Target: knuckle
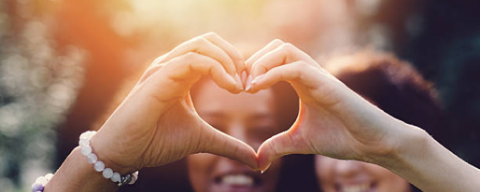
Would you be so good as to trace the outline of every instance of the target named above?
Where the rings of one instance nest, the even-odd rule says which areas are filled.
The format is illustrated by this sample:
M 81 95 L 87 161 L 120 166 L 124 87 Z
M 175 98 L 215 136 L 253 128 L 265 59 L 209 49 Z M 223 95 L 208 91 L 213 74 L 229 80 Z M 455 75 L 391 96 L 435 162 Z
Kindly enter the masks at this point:
M 207 40 L 202 36 L 198 37 L 196 37 L 193 42 L 194 42 L 195 45 L 199 47 L 206 45 L 208 40 Z
M 308 69 L 310 66 L 307 62 L 303 61 L 299 61 L 297 64 L 298 67 L 294 68 L 299 70 L 300 69 Z
M 151 65 L 157 65 L 163 62 L 164 56 L 159 56 L 161 57 L 157 57 L 156 60 L 155 58 Z
M 270 151 L 271 151 L 271 154 L 275 156 L 279 154 L 279 152 L 277 146 L 278 144 L 276 140 L 271 140 L 268 146 Z
M 278 39 L 274 39 L 272 42 L 273 45 L 279 45 L 285 43 L 283 41 L 277 38 Z
M 288 51 L 291 51 L 295 49 L 295 46 L 293 44 L 289 43 L 284 43 L 282 46 L 282 48 Z
M 156 71 L 162 68 L 166 65 L 164 62 L 163 64 L 155 65 L 150 67 L 145 71 L 148 72 Z
M 280 50 L 286 58 L 289 58 L 294 51 L 294 46 L 292 44 L 288 43 L 284 43 L 284 44 L 280 46 Z
M 193 52 L 190 52 L 186 53 L 183 57 L 182 55 L 182 59 L 187 61 L 190 60 L 197 58 L 197 56 L 198 54 Z
M 208 32 L 203 35 L 201 36 L 206 37 L 219 37 L 218 34 L 217 34 L 214 32 Z
M 293 70 L 293 72 L 297 77 L 301 77 L 303 72 L 309 70 L 310 70 L 308 64 L 307 64 L 304 62 L 299 62 L 299 64 L 297 68 L 296 66 Z
M 156 65 L 156 66 L 149 67 L 144 73 L 145 74 L 152 74 L 160 69 L 162 67 L 160 65 Z

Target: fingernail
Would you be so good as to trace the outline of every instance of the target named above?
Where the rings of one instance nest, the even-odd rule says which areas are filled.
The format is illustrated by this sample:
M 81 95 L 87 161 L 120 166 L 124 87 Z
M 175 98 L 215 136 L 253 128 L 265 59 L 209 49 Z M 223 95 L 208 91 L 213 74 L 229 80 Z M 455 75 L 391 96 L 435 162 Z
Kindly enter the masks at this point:
M 243 90 L 244 89 L 243 84 L 239 75 L 236 73 L 235 76 L 236 83 L 239 90 Z
M 260 79 L 265 75 L 263 74 L 258 76 L 253 80 L 252 79 L 251 84 L 256 84 L 259 80 L 260 82 Z
M 260 174 L 261 173 L 262 174 L 266 172 L 268 170 L 271 165 L 270 163 L 265 169 L 261 170 Z
M 249 91 L 251 89 L 252 85 L 251 80 L 252 80 L 252 76 L 250 74 L 247 78 L 246 86 L 245 91 Z
M 247 75 L 246 71 L 243 71 L 241 77 L 243 83 L 246 84 L 247 79 Z

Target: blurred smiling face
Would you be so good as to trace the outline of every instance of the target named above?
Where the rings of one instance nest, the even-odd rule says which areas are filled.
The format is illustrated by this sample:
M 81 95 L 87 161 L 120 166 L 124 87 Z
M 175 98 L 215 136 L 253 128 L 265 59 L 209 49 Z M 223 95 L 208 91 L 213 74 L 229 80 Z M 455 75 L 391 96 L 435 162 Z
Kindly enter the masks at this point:
M 368 163 L 350 160 L 340 160 L 322 156 L 316 156 L 316 169 L 317 177 L 321 187 L 324 192 L 409 192 L 411 191 L 409 183 L 405 180 L 386 169 L 377 165 Z
M 278 122 L 273 93 L 271 89 L 264 90 L 254 94 L 241 93 L 236 95 L 230 93 L 220 88 L 212 80 L 204 80 L 197 89 L 192 99 L 198 114 L 207 122 L 217 129 L 238 139 L 243 141 L 251 146 L 256 150 L 266 139 L 284 130 L 282 129 Z M 281 161 L 276 161 L 265 174 L 261 174 L 253 171 L 246 166 L 230 159 L 210 154 L 196 154 L 188 157 L 188 169 L 191 183 L 195 191 L 200 192 L 214 192 L 218 191 L 226 192 L 230 191 L 241 192 L 254 191 L 263 192 L 274 191 L 277 183 L 278 175 Z

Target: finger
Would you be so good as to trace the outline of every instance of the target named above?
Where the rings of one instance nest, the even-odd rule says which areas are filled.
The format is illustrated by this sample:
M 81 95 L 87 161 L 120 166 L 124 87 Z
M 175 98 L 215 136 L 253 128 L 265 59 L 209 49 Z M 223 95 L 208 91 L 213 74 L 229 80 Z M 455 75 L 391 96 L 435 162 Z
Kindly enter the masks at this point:
M 214 59 L 197 53 L 191 52 L 168 61 L 161 69 L 152 74 L 153 75 L 144 82 L 147 92 L 154 93 L 157 99 L 162 100 L 169 100 L 176 97 L 183 97 L 190 89 L 193 84 L 200 79 L 202 75 L 209 75 L 215 83 L 220 87 L 233 93 L 237 93 L 242 89 L 241 85 L 238 85 L 232 76 L 228 74 L 220 63 Z
M 272 68 L 278 66 L 285 64 L 290 63 L 301 60 L 303 60 L 316 66 L 316 62 L 307 54 L 303 52 L 299 49 L 289 43 L 285 43 L 272 51 L 264 55 L 252 64 L 250 75 L 254 78 L 259 75 L 263 74 Z
M 332 106 L 342 101 L 352 100 L 352 98 L 358 99 L 358 95 L 337 79 L 332 75 L 322 68 L 318 66 L 313 66 L 303 61 L 299 61 L 273 68 L 263 75 L 261 75 L 254 79 L 250 85 L 249 93 L 255 93 L 262 89 L 266 89 L 274 85 L 280 81 L 286 81 L 292 84 L 292 85 L 303 102 L 318 102 L 324 106 Z
M 280 46 L 284 44 L 284 42 L 283 41 L 279 39 L 275 39 L 265 46 L 265 47 L 258 51 L 253 55 L 245 62 L 246 70 L 250 73 L 251 66 L 260 58 L 265 55 L 265 54 L 270 52 Z
M 307 87 L 314 87 L 318 85 L 319 77 L 318 69 L 315 67 L 308 64 L 304 61 L 298 61 L 296 62 L 276 67 L 270 70 L 264 74 L 258 76 L 251 81 L 249 89 L 247 91 L 251 93 L 259 92 L 259 90 L 266 89 L 272 86 L 281 81 L 293 82 L 297 82 Z
M 203 36 L 204 38 L 208 40 L 215 45 L 219 47 L 229 55 L 229 56 L 233 61 L 236 67 L 238 75 L 239 74 L 241 74 L 245 69 L 245 62 L 243 58 L 236 48 L 231 44 L 225 40 L 215 33 L 211 32 L 204 35 Z
M 155 61 L 155 62 L 159 63 L 163 63 L 168 61 L 172 59 L 185 54 L 189 52 L 193 52 L 210 57 L 216 60 L 220 63 L 223 64 L 227 72 L 234 77 L 237 70 L 233 60 L 224 50 L 211 42 L 202 36 L 192 39 L 180 45 L 175 48 L 165 56 L 160 59 Z
M 296 143 L 290 132 L 286 131 L 278 134 L 272 137 L 267 140 L 259 147 L 257 156 L 258 160 L 258 169 L 262 171 L 262 172 L 266 171 L 273 161 L 283 156 L 291 154 L 299 154 L 296 149 L 297 148 Z
M 156 65 L 150 65 L 146 70 L 140 79 L 137 83 L 138 84 L 136 85 L 141 84 L 144 82 L 151 76 L 156 72 L 165 66 L 165 64 L 158 64 Z
M 184 101 L 185 99 L 185 101 L 189 108 L 193 110 L 193 111 L 197 111 L 196 110 L 193 103 L 190 93 L 186 95 Z
M 225 89 L 233 93 L 238 93 L 243 88 L 242 85 L 239 85 L 237 80 L 226 72 L 222 64 L 215 60 L 209 57 L 200 54 L 194 53 L 188 53 L 179 60 L 180 65 L 168 65 L 172 66 L 171 73 L 168 74 L 171 79 L 187 79 L 192 80 L 192 75 L 198 74 L 210 76 L 215 83 L 220 87 Z M 193 79 L 189 85 L 188 90 L 195 82 L 199 79 Z M 235 73 L 235 77 L 239 77 Z
M 201 138 L 200 137 L 201 142 L 199 145 L 199 152 L 211 153 L 217 155 L 226 157 L 237 161 L 246 165 L 255 170 L 257 169 L 258 165 L 255 150 L 251 147 L 245 143 L 233 137 L 222 132 L 217 130 L 210 126 L 208 126 L 203 130 Z

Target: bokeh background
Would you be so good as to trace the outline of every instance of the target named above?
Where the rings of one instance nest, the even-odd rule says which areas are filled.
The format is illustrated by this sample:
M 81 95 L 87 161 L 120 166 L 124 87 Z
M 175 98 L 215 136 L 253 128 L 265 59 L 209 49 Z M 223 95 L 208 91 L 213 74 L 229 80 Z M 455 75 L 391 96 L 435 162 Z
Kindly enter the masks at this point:
M 324 58 L 367 47 L 392 52 L 402 59 L 411 62 L 438 90 L 448 121 L 448 138 L 440 138 L 441 143 L 472 165 L 480 167 L 480 16 L 478 1 L 458 0 L 231 0 L 115 0 L 87 0 L 77 1 L 55 0 L 0 0 L 0 192 L 26 191 L 36 177 L 55 171 L 77 143 L 78 134 L 89 129 L 98 129 L 152 60 L 184 41 L 207 32 L 214 31 L 235 45 L 247 56 L 277 37 L 291 42 L 320 61 Z M 146 170 L 141 173 L 155 179 L 140 180 L 143 191 L 190 191 L 183 162 L 179 162 L 168 166 Z

